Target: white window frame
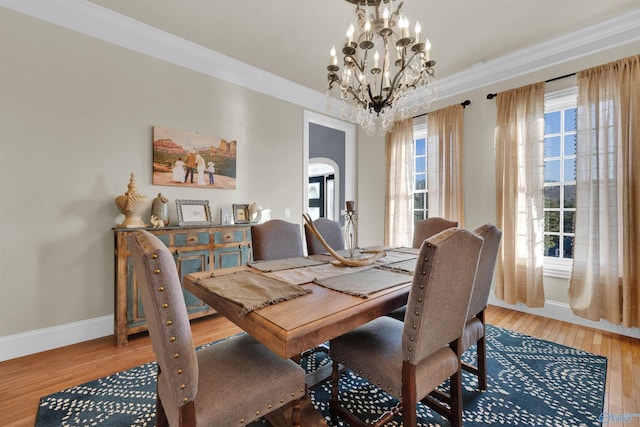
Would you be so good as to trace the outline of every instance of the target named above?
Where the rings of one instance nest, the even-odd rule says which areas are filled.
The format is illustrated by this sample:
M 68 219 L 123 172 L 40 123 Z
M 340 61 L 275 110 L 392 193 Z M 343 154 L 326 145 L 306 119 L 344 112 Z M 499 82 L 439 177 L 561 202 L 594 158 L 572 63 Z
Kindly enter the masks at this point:
M 419 124 L 414 125 L 413 130 L 413 144 L 412 167 L 415 167 L 416 152 L 415 147 L 415 142 L 420 139 L 425 139 L 425 167 L 427 167 L 427 147 L 428 139 L 427 122 Z M 416 171 L 412 168 L 412 197 L 410 202 L 412 206 L 411 207 L 411 219 L 412 217 L 411 226 L 411 235 L 413 235 L 413 229 L 415 222 L 415 210 L 413 206 L 413 202 L 415 193 L 417 192 L 413 184 L 415 183 Z M 428 201 L 428 178 L 426 181 L 425 190 L 419 190 L 420 193 L 424 192 Z M 427 218 L 429 210 L 428 206 L 426 210 Z M 426 169 L 424 172 L 426 173 Z
M 564 109 L 577 108 L 577 86 L 545 94 L 545 113 Z M 543 270 L 545 276 L 554 277 L 565 279 L 569 279 L 572 271 L 573 259 L 549 257 L 544 256 L 543 261 Z M 562 209 L 560 215 L 563 216 L 563 211 Z

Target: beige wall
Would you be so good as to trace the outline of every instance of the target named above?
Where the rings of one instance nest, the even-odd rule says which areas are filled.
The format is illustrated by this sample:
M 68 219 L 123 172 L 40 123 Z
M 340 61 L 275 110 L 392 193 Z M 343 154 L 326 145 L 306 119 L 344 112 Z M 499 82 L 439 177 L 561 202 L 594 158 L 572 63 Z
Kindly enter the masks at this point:
M 0 194 L 2 198 L 0 254 L 0 337 L 4 336 L 113 314 L 113 227 L 123 219 L 114 203 L 114 198 L 127 190 L 130 172 L 135 172 L 140 192 L 152 198 L 160 192 L 170 199 L 208 199 L 216 219 L 218 208 L 255 201 L 272 210 L 272 217 L 283 218 L 285 209 L 291 209 L 291 220 L 301 222 L 303 111 L 300 107 L 37 20 L 0 8 L 0 140 L 3 163 L 0 169 Z M 214 190 L 151 185 L 152 128 L 155 124 L 238 140 L 237 190 Z
M 130 172 L 136 172 L 139 191 L 153 198 L 159 191 L 170 199 L 208 199 L 216 216 L 219 208 L 254 200 L 271 209 L 273 218 L 284 218 L 284 209 L 291 209 L 291 221 L 300 221 L 302 202 L 302 170 L 303 108 L 28 17 L 0 8 L 0 145 L 3 156 L 0 171 L 0 281 L 0 337 L 57 326 L 113 314 L 113 238 L 111 228 L 122 219 L 113 200 L 126 191 Z M 640 43 L 635 43 L 596 54 L 436 102 L 432 110 L 469 99 L 471 104 L 465 111 L 465 226 L 472 227 L 495 220 L 495 185 L 493 151 L 495 101 L 486 100 L 486 94 L 551 78 L 640 52 Z M 239 141 L 237 190 L 181 189 L 177 187 L 151 185 L 151 131 L 153 124 L 196 131 Z M 384 199 L 384 137 L 369 137 L 357 131 L 357 196 L 361 245 L 381 243 L 383 235 Z M 565 294 L 563 281 L 554 281 L 552 296 L 559 299 Z

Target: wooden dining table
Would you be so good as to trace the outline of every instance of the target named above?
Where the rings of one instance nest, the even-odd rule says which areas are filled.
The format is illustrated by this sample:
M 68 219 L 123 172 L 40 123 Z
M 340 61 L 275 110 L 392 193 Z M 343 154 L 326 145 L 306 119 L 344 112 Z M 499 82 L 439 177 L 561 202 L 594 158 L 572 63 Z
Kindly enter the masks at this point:
M 386 314 L 406 304 L 413 275 L 412 271 L 390 268 L 395 263 L 414 266 L 417 252 L 406 248 L 405 252 L 392 253 L 367 268 L 337 266 L 329 262 L 330 258 L 325 257 L 321 264 L 307 265 L 271 272 L 264 263 L 257 263 L 246 266 L 210 271 L 193 273 L 185 276 L 182 286 L 281 357 L 298 360 L 302 353 L 354 329 L 378 317 Z M 286 300 L 267 304 L 263 307 L 246 311 L 242 305 L 212 290 L 212 286 L 235 274 L 249 275 L 254 282 L 268 282 L 274 280 L 296 282 L 292 284 L 308 293 Z M 316 272 L 329 282 L 336 277 L 343 276 L 343 282 L 366 274 L 368 278 L 385 277 L 395 273 L 394 280 L 399 283 L 363 296 L 336 290 L 326 286 L 315 276 Z M 324 368 L 329 371 L 315 374 L 315 378 L 327 378 L 331 365 Z M 324 256 L 303 258 L 321 262 Z M 246 285 L 240 280 L 232 286 L 241 287 Z M 294 276 L 293 280 L 286 279 L 287 275 Z M 385 259 L 392 262 L 385 264 Z M 313 381 L 308 379 L 308 386 Z

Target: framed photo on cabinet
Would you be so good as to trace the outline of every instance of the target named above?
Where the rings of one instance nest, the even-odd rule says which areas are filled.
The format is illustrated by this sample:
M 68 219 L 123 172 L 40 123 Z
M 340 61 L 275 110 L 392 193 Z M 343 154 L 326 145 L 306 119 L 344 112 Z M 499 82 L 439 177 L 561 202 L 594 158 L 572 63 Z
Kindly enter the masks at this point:
M 186 226 L 209 225 L 211 224 L 211 214 L 208 200 L 175 200 L 178 222 L 179 226 Z
M 233 204 L 233 218 L 235 224 L 249 224 L 249 209 L 248 204 Z

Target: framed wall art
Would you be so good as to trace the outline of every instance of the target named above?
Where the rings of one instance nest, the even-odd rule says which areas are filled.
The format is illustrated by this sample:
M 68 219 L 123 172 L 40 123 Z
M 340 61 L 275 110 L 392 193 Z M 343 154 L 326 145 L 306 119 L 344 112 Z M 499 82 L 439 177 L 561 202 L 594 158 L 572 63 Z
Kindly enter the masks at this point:
M 189 187 L 223 189 L 236 189 L 236 140 L 227 140 L 220 137 L 203 135 L 197 132 L 180 130 L 159 126 L 153 126 L 153 137 L 152 184 L 157 185 L 167 185 Z
M 178 222 L 179 226 L 186 226 L 209 225 L 211 224 L 211 214 L 208 200 L 175 200 Z
M 235 224 L 249 224 L 249 204 L 233 204 L 233 218 Z

